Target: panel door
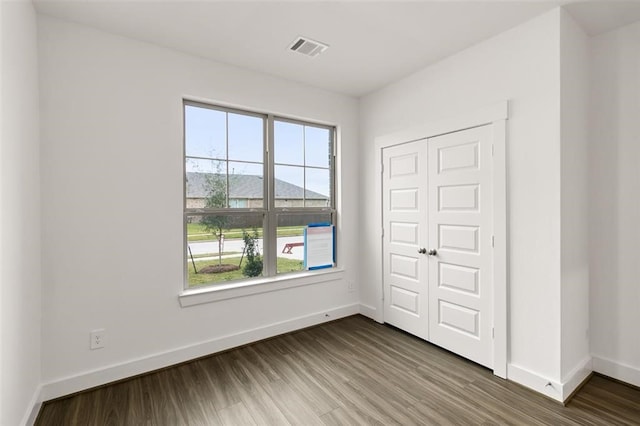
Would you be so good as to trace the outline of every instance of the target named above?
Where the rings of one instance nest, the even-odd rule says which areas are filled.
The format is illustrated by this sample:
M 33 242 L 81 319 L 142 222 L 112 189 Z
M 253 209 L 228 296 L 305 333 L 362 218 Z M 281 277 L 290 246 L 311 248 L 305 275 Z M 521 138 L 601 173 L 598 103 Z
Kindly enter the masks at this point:
M 432 342 L 487 367 L 493 368 L 492 250 L 492 160 L 491 156 L 492 126 L 484 126 L 428 139 L 428 185 L 429 277 L 429 335 Z
M 428 259 L 417 251 L 427 242 L 426 209 L 426 140 L 388 147 L 383 150 L 382 200 L 383 204 L 383 225 L 384 229 L 383 250 L 384 321 L 424 339 L 428 339 L 428 278 L 427 269 Z

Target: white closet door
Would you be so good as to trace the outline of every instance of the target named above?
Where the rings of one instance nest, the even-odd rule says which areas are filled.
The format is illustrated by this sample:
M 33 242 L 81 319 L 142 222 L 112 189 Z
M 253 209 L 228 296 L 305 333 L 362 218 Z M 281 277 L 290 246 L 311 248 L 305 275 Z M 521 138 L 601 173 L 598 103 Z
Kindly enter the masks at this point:
M 492 211 L 493 205 L 492 182 L 492 126 L 484 126 L 428 139 L 428 160 L 429 306 L 429 341 L 487 367 L 493 368 L 493 297 L 492 292 L 493 282 Z
M 428 289 L 427 256 L 418 252 L 427 243 L 427 226 L 426 217 L 427 207 L 426 184 L 427 169 L 426 156 L 426 139 L 383 149 L 383 225 L 384 229 L 383 252 L 384 321 L 424 339 L 428 339 Z

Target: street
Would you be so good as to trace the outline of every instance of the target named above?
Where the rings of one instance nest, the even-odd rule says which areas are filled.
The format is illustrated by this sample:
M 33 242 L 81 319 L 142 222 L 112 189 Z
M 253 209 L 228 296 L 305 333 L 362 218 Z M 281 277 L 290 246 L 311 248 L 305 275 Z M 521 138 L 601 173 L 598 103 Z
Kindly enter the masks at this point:
M 277 256 L 303 260 L 304 258 L 304 246 L 293 247 L 290 254 L 282 254 L 285 244 L 290 243 L 303 242 L 303 236 L 295 236 L 293 237 L 280 237 L 277 241 Z M 187 243 L 191 250 L 191 255 L 196 256 L 210 253 L 212 258 L 217 256 L 218 252 L 218 240 L 211 241 L 196 241 Z M 231 257 L 240 256 L 243 250 L 244 242 L 242 239 L 231 239 L 225 240 L 221 252 L 238 252 L 238 255 L 228 255 Z M 262 239 L 258 239 L 258 245 L 260 253 L 263 254 L 263 248 Z M 196 260 L 203 260 L 203 257 Z

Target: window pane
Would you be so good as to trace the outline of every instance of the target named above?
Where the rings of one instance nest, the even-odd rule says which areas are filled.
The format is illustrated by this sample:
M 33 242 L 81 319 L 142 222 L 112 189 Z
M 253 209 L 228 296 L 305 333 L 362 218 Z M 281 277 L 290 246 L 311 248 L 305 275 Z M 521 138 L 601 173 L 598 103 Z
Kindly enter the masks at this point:
M 331 213 L 290 214 L 285 213 L 283 214 L 278 214 L 277 224 L 277 273 L 280 274 L 289 272 L 300 271 L 304 270 L 304 242 L 303 231 L 304 227 L 311 223 L 332 223 Z
M 326 207 L 330 206 L 330 173 L 328 169 L 320 169 L 306 168 L 306 196 L 305 207 Z
M 263 162 L 264 140 L 264 124 L 263 118 L 252 116 L 230 113 L 228 115 L 229 153 L 229 159 L 236 160 Z
M 300 165 L 304 165 L 304 126 L 287 122 L 275 121 L 274 126 L 274 148 L 275 152 L 274 159 L 275 163 L 279 164 Z
M 194 159 L 186 159 L 186 208 L 221 208 L 225 207 L 226 197 L 226 183 L 224 179 L 226 171 L 226 163 L 221 161 Z
M 187 105 L 185 108 L 185 151 L 187 156 L 215 158 L 226 159 L 226 113 L 221 111 Z
M 329 129 L 305 126 L 305 166 L 314 166 L 326 168 L 329 168 L 329 163 L 331 138 L 331 134 Z
M 304 183 L 304 167 L 282 166 L 275 166 L 275 207 L 303 207 Z
M 186 158 L 185 163 L 187 173 L 191 172 L 206 173 L 211 173 L 226 174 L 226 161 L 211 160 L 207 160 L 191 158 Z
M 192 287 L 205 284 L 212 284 L 250 278 L 260 276 L 263 268 L 262 255 L 263 215 L 187 215 L 187 256 L 188 286 Z M 253 250 L 249 249 L 253 242 Z M 243 239 L 247 234 L 249 238 Z
M 263 165 L 259 164 L 238 162 L 229 162 L 229 207 L 236 208 L 262 208 L 264 204 L 264 192 Z

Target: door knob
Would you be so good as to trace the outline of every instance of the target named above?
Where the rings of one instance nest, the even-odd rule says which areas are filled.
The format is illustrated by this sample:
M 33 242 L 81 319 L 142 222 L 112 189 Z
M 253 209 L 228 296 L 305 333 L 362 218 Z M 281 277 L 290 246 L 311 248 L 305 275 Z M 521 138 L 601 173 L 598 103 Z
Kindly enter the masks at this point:
M 437 251 L 436 249 L 432 249 L 428 251 L 428 255 L 433 256 L 437 255 Z
M 418 250 L 418 253 L 421 254 L 426 254 L 427 252 L 426 248 L 422 248 Z

